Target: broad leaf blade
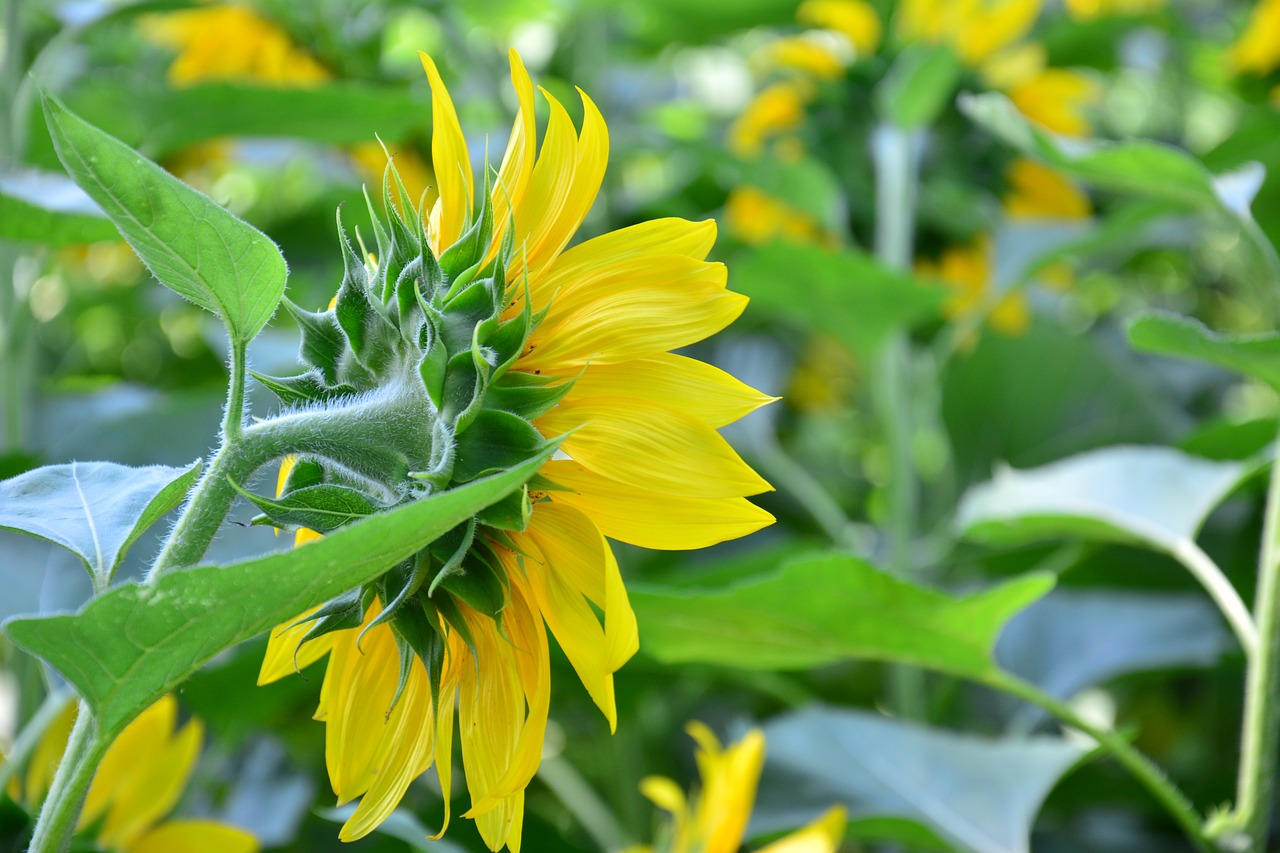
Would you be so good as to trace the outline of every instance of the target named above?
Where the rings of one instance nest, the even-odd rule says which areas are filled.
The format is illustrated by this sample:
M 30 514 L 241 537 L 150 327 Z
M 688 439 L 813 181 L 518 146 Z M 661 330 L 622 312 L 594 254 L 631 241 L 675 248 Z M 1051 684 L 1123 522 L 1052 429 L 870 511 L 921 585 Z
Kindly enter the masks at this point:
M 722 591 L 694 590 L 634 590 L 630 597 L 639 622 L 643 651 L 665 663 L 701 662 L 755 669 L 803 669 L 849 658 L 900 662 L 982 680 L 996 671 L 991 656 L 999 632 L 1008 619 L 1052 588 L 1053 578 L 1045 574 L 1030 575 L 961 599 L 913 586 L 853 557 L 833 554 L 800 558 L 784 565 L 776 574 Z
M 844 803 L 854 819 L 864 816 L 899 817 L 923 823 L 958 849 L 980 853 L 1027 853 L 1030 831 L 1043 800 L 1061 776 L 1083 757 L 1085 750 L 1062 739 L 1049 737 L 990 739 L 927 728 L 920 725 L 865 712 L 813 707 L 772 720 L 764 727 L 770 755 L 763 777 L 752 827 L 756 831 L 796 825 L 833 804 Z
M 222 566 L 203 566 L 167 573 L 148 585 L 126 584 L 96 598 L 76 614 L 8 620 L 4 627 L 15 644 L 45 660 L 67 678 L 92 707 L 104 731 L 111 734 L 221 651 L 252 637 L 344 591 L 366 583 L 528 480 L 558 445 L 553 445 L 545 453 L 503 473 L 405 505 L 352 525 L 306 547 Z
M 959 503 L 956 525 L 968 537 L 991 542 L 1022 542 L 1045 538 L 1074 536 L 1095 540 L 1140 543 L 1167 551 L 1194 537 L 1208 515 L 1255 467 L 1249 463 L 1208 461 L 1165 447 L 1122 446 L 1094 450 L 1037 468 L 1021 470 L 1002 468 L 990 482 L 972 488 Z
M 1196 320 L 1169 313 L 1146 313 L 1133 321 L 1128 330 L 1130 342 L 1138 350 L 1210 363 L 1260 380 L 1280 391 L 1280 333 L 1245 334 L 1225 334 L 1212 331 Z
M 185 297 L 220 316 L 235 341 L 243 343 L 252 339 L 272 317 L 284 292 L 287 267 L 276 245 L 265 235 L 120 142 L 72 113 L 48 94 L 44 101 L 47 122 L 60 159 L 76 182 L 100 205 L 159 281 Z
M 108 462 L 73 463 L 39 468 L 0 482 L 0 526 L 47 540 L 78 554 L 91 574 L 108 581 L 127 549 L 142 533 L 181 502 L 199 475 L 202 463 L 198 461 L 186 469 L 157 466 L 136 468 Z

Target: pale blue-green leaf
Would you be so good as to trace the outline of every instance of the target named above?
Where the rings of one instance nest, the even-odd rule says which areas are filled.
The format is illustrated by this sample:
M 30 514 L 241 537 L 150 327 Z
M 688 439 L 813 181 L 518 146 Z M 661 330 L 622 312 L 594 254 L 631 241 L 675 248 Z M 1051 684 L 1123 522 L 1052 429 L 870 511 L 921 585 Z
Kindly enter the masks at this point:
M 1041 804 L 1060 777 L 1083 757 L 1085 750 L 1060 738 L 1044 737 L 993 739 L 935 729 L 866 712 L 815 706 L 774 719 L 764 726 L 769 753 L 751 826 L 756 833 L 800 824 L 834 804 L 845 804 L 852 817 L 875 816 L 904 818 L 922 823 L 958 849 L 975 853 L 1028 853 L 1030 833 Z
M 1001 468 L 990 481 L 970 489 L 961 500 L 956 517 L 957 528 L 969 537 L 993 542 L 1019 542 L 1051 537 L 1075 536 L 1104 541 L 1138 542 L 1167 551 L 1194 537 L 1209 514 L 1255 468 L 1256 464 L 1204 460 L 1167 447 L 1121 446 L 1094 450 L 1034 469 Z
M 1242 219 L 1252 219 L 1251 207 L 1266 178 L 1266 168 L 1259 162 L 1249 162 L 1232 171 L 1217 175 L 1213 180 L 1213 187 L 1222 205 Z
M 0 173 L 0 238 L 16 242 L 30 241 L 52 246 L 118 240 L 120 234 L 88 195 L 64 175 L 30 169 Z
M 1138 316 L 1129 326 L 1128 335 L 1133 347 L 1142 351 L 1206 362 L 1256 378 L 1280 390 L 1280 333 L 1236 334 L 1214 332 L 1195 319 L 1164 312 L 1153 312 Z
M 111 136 L 84 121 L 47 94 L 44 100 L 46 118 L 58 155 L 71 176 L 100 207 L 122 233 L 158 280 L 178 293 L 221 317 L 234 341 L 247 344 L 274 315 L 285 288 L 287 269 L 284 259 L 271 239 Z
M 1054 585 L 1052 575 L 1031 574 L 978 593 L 959 598 L 922 588 L 891 576 L 856 558 L 835 553 L 798 558 L 783 565 L 777 572 L 722 590 L 634 589 L 630 598 L 639 622 L 642 652 L 669 664 L 700 662 L 754 669 L 802 669 L 851 658 L 899 662 L 978 679 L 995 674 L 992 652 L 998 633 L 1012 616 L 1046 593 Z
M 186 469 L 155 466 L 135 468 L 108 462 L 80 462 L 42 467 L 0 482 L 0 526 L 51 541 L 77 554 L 91 573 L 101 581 L 109 580 L 127 549 L 147 529 L 183 500 L 199 473 L 202 463 L 198 460 Z
M 224 649 L 250 638 L 342 592 L 368 582 L 526 482 L 559 445 L 554 444 L 543 453 L 510 470 L 408 504 L 364 520 L 299 549 L 221 566 L 209 565 L 165 573 L 149 584 L 123 584 L 98 597 L 74 614 L 8 620 L 3 627 L 16 645 L 48 662 L 66 678 L 92 707 L 101 732 L 109 736 L 121 730 L 131 719 Z

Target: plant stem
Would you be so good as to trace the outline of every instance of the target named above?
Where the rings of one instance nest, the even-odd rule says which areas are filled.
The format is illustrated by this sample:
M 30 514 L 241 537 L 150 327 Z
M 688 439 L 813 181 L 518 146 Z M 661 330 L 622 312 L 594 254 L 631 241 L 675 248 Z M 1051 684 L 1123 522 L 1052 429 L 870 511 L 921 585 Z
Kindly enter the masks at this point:
M 75 695 L 69 689 L 61 688 L 47 694 L 41 705 L 26 723 L 5 760 L 0 766 L 0 791 L 5 791 L 10 781 L 20 768 L 34 749 L 45 732 Z
M 102 758 L 110 744 L 98 738 L 88 704 L 81 701 L 76 721 L 70 734 L 66 748 L 39 816 L 29 853 L 63 853 L 69 848 L 84 800 Z
M 1186 539 L 1172 549 L 1172 555 L 1181 562 L 1202 585 L 1217 605 L 1235 633 L 1248 659 L 1253 661 L 1259 647 L 1258 628 L 1238 593 L 1213 560 L 1193 541 Z
M 1217 849 L 1204 831 L 1200 817 L 1185 796 L 1150 759 L 1115 732 L 1098 727 L 1087 721 L 1068 705 L 1041 691 L 1033 685 L 1000 671 L 987 679 L 987 685 L 1011 694 L 1041 707 L 1069 726 L 1089 736 L 1114 757 L 1142 784 L 1175 820 L 1198 850 L 1208 853 Z
M 822 484 L 806 469 L 789 456 L 778 444 L 775 435 L 771 433 L 755 443 L 753 447 L 758 465 L 769 481 L 781 485 L 807 510 L 813 519 L 838 548 L 854 555 L 866 557 L 871 549 L 871 543 L 862 529 L 847 517 L 843 509 Z
M 1280 463 L 1273 462 L 1267 495 L 1257 590 L 1254 607 L 1254 619 L 1260 638 L 1256 650 L 1248 665 L 1237 797 L 1233 814 L 1235 826 L 1247 836 L 1250 851 L 1264 851 L 1272 814 L 1278 748 L 1280 744 L 1280 706 L 1276 699 L 1280 689 L 1280 542 Z
M 582 827 L 592 838 L 599 848 L 606 851 L 620 851 L 631 846 L 632 841 L 606 805 L 572 765 L 560 755 L 544 757 L 537 771 L 537 776 L 575 816 Z

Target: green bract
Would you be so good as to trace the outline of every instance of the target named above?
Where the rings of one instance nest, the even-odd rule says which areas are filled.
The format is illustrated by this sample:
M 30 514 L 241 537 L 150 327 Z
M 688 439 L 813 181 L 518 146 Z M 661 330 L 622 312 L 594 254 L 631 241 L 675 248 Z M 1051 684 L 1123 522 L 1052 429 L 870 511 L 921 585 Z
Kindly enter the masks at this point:
M 509 237 L 491 250 L 495 229 L 488 191 L 461 238 L 437 257 L 428 244 L 423 218 L 390 163 L 383 179 L 381 216 L 366 193 L 377 251 L 351 246 L 338 215 L 345 274 L 330 309 L 318 313 L 284 302 L 302 330 L 300 358 L 307 369 L 289 378 L 255 375 L 298 415 L 368 408 L 390 414 L 375 444 L 342 442 L 297 457 L 276 499 L 247 495 L 263 512 L 254 522 L 326 533 L 415 497 L 464 484 L 536 457 L 549 446 L 530 421 L 556 404 L 573 383 L 512 369 L 541 318 L 507 281 L 507 268 L 515 250 Z M 389 621 L 400 649 L 402 687 L 413 655 L 420 657 L 438 687 L 444 647 L 444 622 L 470 642 L 459 602 L 498 620 L 509 596 L 508 579 L 490 543 L 505 541 L 503 531 L 524 530 L 532 509 L 527 485 L 454 529 L 371 584 L 343 593 L 304 618 L 311 623 L 305 640 L 362 625 L 375 595 L 383 609 L 364 629 Z

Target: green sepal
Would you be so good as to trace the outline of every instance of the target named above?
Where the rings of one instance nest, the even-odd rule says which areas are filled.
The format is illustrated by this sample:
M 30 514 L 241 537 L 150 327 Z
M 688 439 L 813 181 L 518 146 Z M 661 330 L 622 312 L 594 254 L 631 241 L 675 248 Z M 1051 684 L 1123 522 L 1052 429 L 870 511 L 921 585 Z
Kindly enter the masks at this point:
M 471 424 L 457 435 L 457 459 L 454 469 L 454 480 L 462 484 L 490 473 L 514 466 L 534 455 L 546 446 L 545 438 L 527 421 L 509 412 L 485 408 L 480 410 Z
M 400 607 L 391 621 L 391 628 L 396 639 L 400 660 L 399 682 L 388 713 L 393 710 L 401 695 L 410 675 L 414 658 L 421 660 L 427 673 L 433 702 L 440 696 L 446 647 L 442 628 L 434 616 L 435 612 L 430 605 L 425 606 L 419 597 L 413 596 Z
M 336 631 L 353 629 L 363 624 L 365 611 L 371 601 L 373 591 L 359 587 L 332 598 L 313 613 L 294 622 L 288 628 L 311 622 L 311 627 L 298 643 L 299 647 L 309 641 Z
M 457 429 L 463 429 L 473 417 L 477 406 L 483 398 L 486 388 L 483 375 L 476 369 L 469 349 L 452 357 L 447 363 L 445 382 L 442 397 L 441 413 L 446 422 L 457 424 Z
M 499 562 L 486 546 L 477 543 L 462 560 L 462 571 L 451 574 L 441 584 L 443 590 L 455 596 L 476 611 L 496 620 L 506 605 L 509 597 L 509 582 Z
M 382 312 L 370 299 L 368 272 L 343 236 L 344 277 L 338 294 L 335 312 L 337 320 L 357 361 L 375 375 L 381 372 L 394 352 L 399 334 Z
M 427 470 L 410 472 L 409 476 L 439 489 L 445 489 L 452 479 L 454 462 L 456 458 L 456 449 L 453 430 L 442 420 L 437 420 L 433 425 L 432 445 Z
M 415 257 L 405 265 L 394 283 L 398 324 L 402 339 L 411 343 L 424 325 L 428 325 L 424 322 L 424 315 L 419 306 L 419 296 L 422 278 L 422 258 Z
M 481 340 L 496 327 L 497 321 L 494 303 L 495 282 L 491 279 L 481 279 L 473 282 L 454 296 L 444 301 L 443 306 L 445 321 L 442 328 L 445 343 L 451 353 L 457 353 L 472 346 L 477 336 L 477 327 L 482 327 Z
M 450 576 L 461 571 L 462 562 L 473 544 L 478 521 L 474 516 L 468 522 L 453 529 L 439 538 L 428 549 L 433 560 L 439 563 L 440 567 L 433 572 L 427 591 L 428 596 L 434 596 L 441 583 Z
M 481 205 L 479 213 L 469 228 L 455 243 L 442 253 L 439 259 L 442 268 L 452 281 L 465 280 L 466 273 L 478 271 L 478 266 L 483 260 L 492 238 L 494 227 L 493 209 L 490 201 L 491 183 L 486 173 L 485 191 L 481 196 Z
M 469 627 L 454 597 L 446 591 L 441 591 L 440 593 L 431 597 L 430 601 L 435 607 L 440 616 L 449 626 L 453 630 L 457 632 L 474 657 L 476 652 L 476 646 Z
M 356 389 L 349 384 L 341 383 L 334 385 L 327 382 L 322 372 L 317 368 L 296 376 L 286 377 L 274 377 L 249 370 L 251 375 L 270 390 L 286 405 L 298 405 L 315 402 L 327 401 L 356 393 Z
M 298 324 L 301 332 L 300 358 L 303 362 L 320 370 L 326 381 L 336 384 L 338 368 L 347 345 L 347 341 L 333 311 L 318 313 L 305 310 L 286 297 L 281 302 Z
M 325 469 L 320 463 L 306 458 L 296 460 L 289 472 L 281 492 L 286 493 L 297 491 L 308 487 L 322 484 L 325 480 Z
M 434 328 L 431 320 L 423 322 L 420 340 L 424 345 L 423 354 L 418 366 L 418 371 L 428 396 L 439 412 L 444 409 L 447 380 L 447 369 L 448 357 L 446 349 L 430 330 Z
M 273 500 L 256 495 L 229 481 L 238 492 L 256 505 L 265 514 L 251 520 L 254 525 L 264 524 L 282 528 L 308 528 L 321 533 L 330 533 L 350 523 L 367 517 L 387 508 L 357 490 L 337 484 L 323 484 L 309 486 L 283 494 L 280 498 Z
M 546 377 L 520 371 L 513 371 L 505 374 L 487 389 L 484 401 L 486 408 L 509 412 L 531 422 L 557 405 L 572 388 L 575 382 L 558 377 Z
M 357 638 L 357 648 L 369 630 L 387 621 L 394 616 L 396 612 L 422 585 L 429 571 L 430 559 L 425 550 L 389 570 L 374 583 L 377 593 L 383 604 L 381 612 L 363 628 Z
M 532 506 L 526 489 L 521 489 L 484 509 L 476 517 L 477 522 L 491 528 L 519 532 L 527 529 L 532 511 Z

